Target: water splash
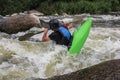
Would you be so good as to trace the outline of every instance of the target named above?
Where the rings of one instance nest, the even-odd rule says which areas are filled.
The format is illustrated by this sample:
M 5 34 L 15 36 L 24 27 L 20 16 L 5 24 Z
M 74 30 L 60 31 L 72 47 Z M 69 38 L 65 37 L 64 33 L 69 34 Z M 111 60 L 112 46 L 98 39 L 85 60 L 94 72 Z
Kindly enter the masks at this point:
M 0 54 L 1 54 L 4 56 L 10 55 L 10 58 L 6 57 L 7 60 L 5 60 L 1 58 L 0 70 L 0 78 L 1 80 L 4 79 L 9 80 L 10 78 L 14 80 L 15 79 L 19 80 L 24 79 L 28 77 L 39 77 L 44 78 L 51 77 L 51 76 L 64 74 L 78 70 L 101 62 L 104 61 L 112 59 L 119 59 L 120 57 L 120 28 L 100 28 L 102 27 L 94 28 L 96 27 L 92 28 L 88 39 L 87 40 L 80 54 L 72 55 L 70 55 L 67 51 L 67 47 L 54 44 L 52 41 L 48 42 L 41 42 L 23 41 L 19 41 L 16 39 L 9 39 L 3 36 L 0 36 Z M 39 34 L 34 36 L 32 37 L 40 39 L 40 37 L 44 34 Z M 72 31 L 75 29 L 71 30 Z

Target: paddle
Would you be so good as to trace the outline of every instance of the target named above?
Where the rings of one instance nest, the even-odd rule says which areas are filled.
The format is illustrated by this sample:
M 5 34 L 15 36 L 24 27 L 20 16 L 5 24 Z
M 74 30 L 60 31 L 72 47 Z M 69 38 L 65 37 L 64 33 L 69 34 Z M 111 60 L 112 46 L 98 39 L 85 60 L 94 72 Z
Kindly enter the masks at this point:
M 18 40 L 20 41 L 24 41 L 27 40 L 34 35 L 44 32 L 45 31 L 39 31 L 41 32 L 33 33 L 28 33 L 22 36 L 20 36 Z

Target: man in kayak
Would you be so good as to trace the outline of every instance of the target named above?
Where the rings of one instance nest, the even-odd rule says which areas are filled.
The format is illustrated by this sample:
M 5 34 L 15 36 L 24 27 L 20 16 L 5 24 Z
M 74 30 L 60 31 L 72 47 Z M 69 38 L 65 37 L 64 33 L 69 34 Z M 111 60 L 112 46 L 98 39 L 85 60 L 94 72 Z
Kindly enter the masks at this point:
M 45 29 L 44 32 L 42 39 L 42 41 L 47 41 L 52 40 L 56 42 L 56 44 L 58 44 L 68 46 L 68 49 L 71 42 L 72 37 L 70 31 L 68 29 L 72 28 L 72 24 L 67 22 L 65 23 L 63 24 L 65 25 L 59 25 L 59 21 L 56 19 L 51 19 L 49 22 L 50 29 L 54 31 L 48 36 L 47 37 L 48 29 Z

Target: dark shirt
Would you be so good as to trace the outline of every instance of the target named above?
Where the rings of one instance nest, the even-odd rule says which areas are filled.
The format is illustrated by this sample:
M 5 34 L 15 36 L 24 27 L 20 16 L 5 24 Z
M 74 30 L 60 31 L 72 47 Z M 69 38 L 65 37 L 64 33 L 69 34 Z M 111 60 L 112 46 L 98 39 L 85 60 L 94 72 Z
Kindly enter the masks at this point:
M 58 31 L 54 31 L 56 32 L 52 32 L 49 36 L 51 40 L 53 40 L 58 44 L 60 41 L 62 37 L 62 34 Z
M 58 31 L 55 31 L 49 35 L 50 39 L 55 41 L 57 45 L 58 44 L 63 45 L 69 46 L 68 45 L 70 41 L 66 38 Z

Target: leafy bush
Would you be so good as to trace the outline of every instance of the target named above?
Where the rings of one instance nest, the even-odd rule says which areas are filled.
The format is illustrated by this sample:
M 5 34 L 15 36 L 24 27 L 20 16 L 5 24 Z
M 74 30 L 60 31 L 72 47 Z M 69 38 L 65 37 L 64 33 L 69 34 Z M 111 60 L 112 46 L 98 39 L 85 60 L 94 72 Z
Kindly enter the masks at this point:
M 100 14 L 104 14 L 108 13 L 112 11 L 120 11 L 120 0 L 108 0 L 110 1 L 106 0 L 0 0 L 0 14 L 3 15 L 10 14 L 14 13 L 21 12 L 28 10 L 30 10 L 34 9 L 44 13 L 48 15 L 57 13 L 60 14 L 65 13 L 63 12 L 70 14 L 76 14 L 85 13 Z

